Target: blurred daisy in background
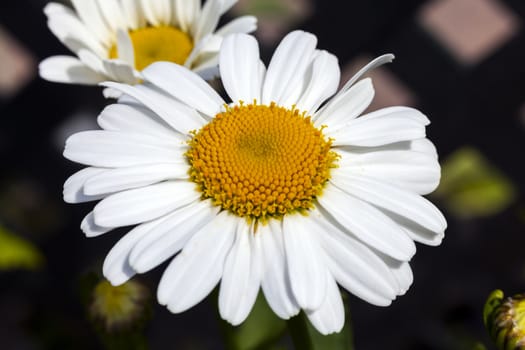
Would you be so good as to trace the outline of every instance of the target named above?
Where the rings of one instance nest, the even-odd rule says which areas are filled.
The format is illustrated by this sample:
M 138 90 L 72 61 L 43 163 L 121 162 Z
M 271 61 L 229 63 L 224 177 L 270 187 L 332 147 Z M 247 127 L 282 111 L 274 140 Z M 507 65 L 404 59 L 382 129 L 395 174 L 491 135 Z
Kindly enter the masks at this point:
M 207 79 L 213 78 L 217 74 L 218 53 L 224 35 L 235 33 L 250 33 L 256 29 L 256 18 L 252 16 L 242 16 L 217 29 L 220 17 L 235 4 L 237 0 L 208 0 L 201 8 L 201 0 L 72 0 L 74 10 L 58 3 L 50 3 L 43 9 L 48 18 L 48 26 L 55 36 L 77 56 L 53 56 L 41 62 L 39 69 L 41 78 L 56 82 L 79 84 L 97 84 L 103 81 L 113 81 L 136 85 L 142 78 L 140 72 L 151 63 L 158 61 L 168 61 L 183 65 Z
M 67 179 L 64 188 L 64 200 L 73 203 L 101 200 L 82 222 L 82 230 L 91 238 L 118 227 L 137 225 L 116 244 L 105 259 L 103 270 L 105 277 L 114 285 L 123 284 L 135 274 L 149 271 L 175 255 L 160 281 L 157 295 L 159 302 L 175 313 L 187 310 L 202 300 L 220 281 L 219 306 L 221 316 L 234 325 L 240 324 L 249 314 L 260 288 L 273 311 L 285 320 L 304 310 L 313 325 L 323 334 L 340 331 L 344 323 L 344 309 L 338 286 L 375 305 L 387 306 L 399 295 L 405 294 L 414 279 L 409 263 L 416 250 L 414 241 L 429 245 L 440 245 L 447 223 L 438 209 L 422 196 L 433 191 L 439 183 L 440 169 L 435 148 L 426 137 L 425 128 L 430 122 L 420 111 L 406 107 L 390 107 L 361 116 L 374 97 L 373 81 L 360 78 L 369 70 L 394 58 L 387 54 L 371 62 L 347 82 L 338 93 L 340 70 L 336 56 L 316 49 L 317 37 L 297 30 L 285 36 L 276 50 L 267 69 L 261 62 L 258 44 L 254 37 L 244 34 L 229 35 L 222 44 L 219 65 L 222 82 L 232 102 L 224 101 L 201 77 L 182 66 L 165 62 L 153 64 L 142 71 L 144 84 L 134 86 L 111 82 L 103 84 L 122 93 L 119 103 L 108 106 L 97 119 L 102 130 L 77 133 L 67 140 L 64 155 L 67 159 L 89 166 Z

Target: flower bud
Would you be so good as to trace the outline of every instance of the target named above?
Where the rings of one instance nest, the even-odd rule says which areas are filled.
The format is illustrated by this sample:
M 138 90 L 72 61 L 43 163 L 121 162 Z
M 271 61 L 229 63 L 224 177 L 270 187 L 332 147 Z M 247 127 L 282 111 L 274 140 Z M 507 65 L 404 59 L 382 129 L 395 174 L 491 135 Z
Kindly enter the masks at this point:
M 504 298 L 504 293 L 500 290 L 495 290 L 489 296 L 485 304 L 483 316 L 485 325 L 495 343 L 500 350 L 525 350 L 525 294 L 518 294 L 511 297 Z

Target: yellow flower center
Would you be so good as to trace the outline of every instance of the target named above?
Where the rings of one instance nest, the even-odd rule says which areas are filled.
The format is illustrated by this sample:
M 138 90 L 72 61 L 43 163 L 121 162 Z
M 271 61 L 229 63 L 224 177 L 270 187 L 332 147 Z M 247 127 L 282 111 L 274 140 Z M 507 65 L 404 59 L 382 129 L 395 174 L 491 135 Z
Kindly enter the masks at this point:
M 311 207 L 316 197 L 321 194 L 323 188 L 330 176 L 330 169 L 334 167 L 338 156 L 331 148 L 331 140 L 325 138 L 321 130 L 314 127 L 309 117 L 295 109 L 288 109 L 271 104 L 270 106 L 253 104 L 245 105 L 241 101 L 241 106 L 226 107 L 226 111 L 217 115 L 211 122 L 195 133 L 190 143 L 190 148 L 186 155 L 190 163 L 190 177 L 198 186 L 204 197 L 212 200 L 214 204 L 248 219 L 264 220 L 271 217 L 279 218 L 286 214 L 297 212 L 304 212 Z
M 135 68 L 140 71 L 156 61 L 168 61 L 183 65 L 193 49 L 193 43 L 191 38 L 184 32 L 169 26 L 162 26 L 158 27 L 149 27 L 143 28 L 129 32 L 134 49 L 135 63 Z M 111 47 L 109 54 L 109 58 L 118 58 L 118 52 L 116 44 Z

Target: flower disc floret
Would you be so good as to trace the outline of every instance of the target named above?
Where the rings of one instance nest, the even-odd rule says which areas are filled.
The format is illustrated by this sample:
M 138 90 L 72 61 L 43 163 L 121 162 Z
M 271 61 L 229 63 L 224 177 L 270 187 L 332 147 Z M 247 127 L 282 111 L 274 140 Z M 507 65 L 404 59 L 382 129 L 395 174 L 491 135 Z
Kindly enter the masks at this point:
M 331 140 L 325 138 L 321 130 L 314 127 L 309 117 L 294 108 L 288 109 L 272 104 L 268 106 L 255 104 L 246 105 L 242 104 L 234 107 L 226 107 L 226 111 L 217 115 L 212 121 L 195 134 L 190 143 L 190 149 L 186 155 L 191 165 L 190 172 L 191 179 L 197 184 L 204 197 L 212 200 L 214 204 L 230 211 L 238 216 L 250 219 L 264 219 L 307 210 L 312 208 L 314 199 L 321 194 L 324 186 L 330 177 L 330 169 L 335 167 L 338 156 L 331 149 Z

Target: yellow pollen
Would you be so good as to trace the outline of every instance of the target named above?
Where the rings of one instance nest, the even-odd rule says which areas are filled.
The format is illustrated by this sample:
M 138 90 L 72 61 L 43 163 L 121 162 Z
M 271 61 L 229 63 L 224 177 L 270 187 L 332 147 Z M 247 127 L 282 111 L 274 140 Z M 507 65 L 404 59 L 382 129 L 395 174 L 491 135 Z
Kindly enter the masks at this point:
M 168 61 L 183 65 L 193 49 L 193 43 L 191 38 L 184 32 L 171 26 L 160 26 L 158 27 L 149 27 L 143 28 L 129 32 L 131 40 L 133 45 L 135 58 L 135 68 L 140 71 L 156 61 Z M 111 47 L 109 54 L 109 58 L 113 59 L 118 57 L 118 50 L 116 44 Z
M 336 166 L 337 154 L 331 150 L 331 140 L 325 138 L 321 130 L 315 128 L 309 117 L 295 109 L 288 109 L 271 104 L 270 106 L 253 104 L 245 105 L 241 102 L 240 106 L 226 107 L 226 111 L 217 115 L 212 121 L 197 132 L 189 143 L 190 148 L 186 155 L 190 163 L 190 178 L 196 183 L 204 198 L 211 199 L 214 204 L 241 217 L 264 221 L 269 218 L 279 218 L 286 214 L 297 212 L 305 213 L 311 208 L 316 197 L 320 195 L 324 186 L 330 177 L 330 169 Z

